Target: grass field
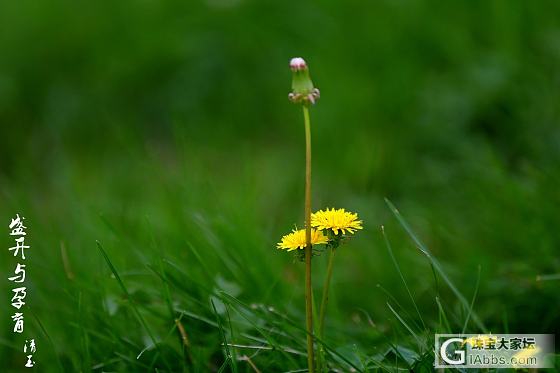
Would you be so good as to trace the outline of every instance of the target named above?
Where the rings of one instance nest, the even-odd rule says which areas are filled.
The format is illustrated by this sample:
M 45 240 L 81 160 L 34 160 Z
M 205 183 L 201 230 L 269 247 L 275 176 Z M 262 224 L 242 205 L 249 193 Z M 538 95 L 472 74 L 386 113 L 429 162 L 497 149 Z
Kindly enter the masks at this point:
M 287 100 L 291 77 L 288 62 L 292 56 L 304 55 L 323 97 L 311 111 L 313 122 L 313 208 L 344 207 L 359 214 L 365 228 L 337 253 L 323 344 L 330 370 L 346 372 L 433 371 L 433 333 L 560 333 L 560 125 L 560 3 L 549 1 L 401 1 L 296 3 L 242 0 L 93 2 L 88 4 L 59 0 L 51 2 L 5 2 L 0 5 L 0 223 L 3 315 L 0 319 L 0 371 L 25 372 L 24 340 L 35 337 L 37 371 L 94 372 L 178 371 L 197 372 L 303 372 L 307 370 L 304 297 L 304 265 L 275 246 L 282 236 L 303 222 L 305 152 L 302 110 Z M 13 333 L 10 278 L 16 261 L 8 250 L 13 242 L 7 225 L 17 213 L 26 218 L 28 249 L 24 335 Z M 319 302 L 327 257 L 313 258 L 315 301 Z

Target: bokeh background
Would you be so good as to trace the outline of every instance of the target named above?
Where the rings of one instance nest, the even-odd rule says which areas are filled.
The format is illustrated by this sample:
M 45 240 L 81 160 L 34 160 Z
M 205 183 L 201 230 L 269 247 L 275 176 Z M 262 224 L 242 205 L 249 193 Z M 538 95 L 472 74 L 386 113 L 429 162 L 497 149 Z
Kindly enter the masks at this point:
M 95 243 L 102 244 L 159 339 L 173 326 L 157 313 L 164 306 L 161 281 L 152 268 L 161 258 L 185 289 L 170 288 L 174 306 L 214 319 L 208 294 L 185 278 L 197 279 L 211 289 L 222 289 L 246 303 L 272 306 L 303 322 L 303 265 L 274 247 L 281 236 L 303 221 L 304 137 L 301 109 L 287 101 L 291 78 L 288 63 L 291 56 L 305 57 L 323 97 L 312 110 L 314 163 L 313 208 L 342 207 L 358 212 L 366 227 L 338 254 L 328 321 L 333 347 L 357 346 L 365 357 L 379 354 L 387 340 L 406 346 L 408 337 L 386 304 L 398 302 L 411 319 L 419 320 L 386 248 L 380 228 L 382 224 L 429 330 L 436 330 L 442 319 L 436 296 L 457 333 L 466 317 L 456 299 L 398 223 L 383 200 L 389 198 L 444 267 L 451 279 L 469 301 L 477 290 L 473 310 L 493 332 L 559 333 L 560 329 L 560 217 L 560 110 L 560 3 L 553 1 L 334 1 L 308 2 L 237 0 L 176 1 L 5 1 L 0 4 L 0 223 L 3 227 L 1 272 L 6 279 L 16 263 L 6 248 L 12 246 L 7 225 L 16 213 L 25 216 L 28 228 L 28 335 L 39 339 L 37 360 L 43 369 L 134 371 L 136 354 L 150 343 Z M 22 337 L 11 332 L 10 282 L 0 281 L 3 297 L 0 340 L 0 365 L 16 372 L 23 365 Z M 185 317 L 196 362 L 216 371 L 222 362 L 219 332 Z M 254 358 L 264 371 L 283 371 L 271 352 Z M 326 258 L 316 258 L 316 289 L 320 289 Z M 467 330 L 479 332 L 470 322 Z

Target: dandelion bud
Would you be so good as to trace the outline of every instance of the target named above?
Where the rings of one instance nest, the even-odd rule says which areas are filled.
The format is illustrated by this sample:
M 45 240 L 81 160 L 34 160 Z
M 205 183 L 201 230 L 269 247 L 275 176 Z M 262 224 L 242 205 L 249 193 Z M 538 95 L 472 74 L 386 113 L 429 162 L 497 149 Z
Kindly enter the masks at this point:
M 290 67 L 294 72 L 297 71 L 307 69 L 307 65 L 304 59 L 300 57 L 295 57 L 291 59 L 290 63 Z
M 310 77 L 308 67 L 304 59 L 299 57 L 291 58 L 290 64 L 290 68 L 292 71 L 292 91 L 289 95 L 289 100 L 295 103 L 303 103 L 304 105 L 315 104 L 320 96 L 319 90 L 313 86 L 313 83 Z

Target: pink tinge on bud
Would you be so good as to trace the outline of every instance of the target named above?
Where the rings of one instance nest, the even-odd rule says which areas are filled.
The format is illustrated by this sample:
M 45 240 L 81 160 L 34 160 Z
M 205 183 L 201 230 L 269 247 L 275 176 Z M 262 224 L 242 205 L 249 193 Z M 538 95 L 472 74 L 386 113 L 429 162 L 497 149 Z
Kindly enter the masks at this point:
M 312 103 L 310 104 L 313 104 L 313 106 L 316 102 L 315 97 L 311 94 L 310 93 L 307 97 L 308 101 Z
M 290 67 L 292 71 L 297 71 L 306 69 L 307 67 L 306 63 L 304 59 L 300 57 L 294 57 L 296 58 L 292 58 L 290 62 Z

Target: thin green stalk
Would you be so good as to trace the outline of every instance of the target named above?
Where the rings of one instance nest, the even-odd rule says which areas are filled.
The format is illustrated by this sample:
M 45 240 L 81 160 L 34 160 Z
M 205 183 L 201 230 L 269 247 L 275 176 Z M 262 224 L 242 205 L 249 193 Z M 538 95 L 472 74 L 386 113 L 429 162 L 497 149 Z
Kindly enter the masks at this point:
M 324 341 L 324 325 L 326 310 L 328 302 L 329 296 L 330 283 L 332 276 L 333 266 L 335 254 L 335 248 L 331 246 L 329 253 L 329 257 L 327 267 L 327 271 L 323 288 L 322 296 L 319 315 L 319 321 L 318 336 L 320 341 Z M 323 371 L 323 367 L 325 362 L 325 353 L 322 344 L 319 348 L 319 357 L 318 370 L 319 372 Z
M 305 126 L 306 148 L 305 202 L 305 225 L 306 233 L 305 264 L 306 271 L 305 280 L 306 319 L 307 339 L 308 371 L 314 373 L 314 352 L 313 329 L 313 319 L 311 269 L 312 250 L 311 239 L 311 129 L 309 113 L 309 109 L 304 104 L 303 110 Z
M 323 290 L 321 303 L 319 317 L 319 337 L 322 341 L 324 338 L 324 323 L 327 305 L 328 304 L 329 296 L 330 283 L 332 276 L 333 266 L 335 254 L 335 248 L 331 248 L 329 254 L 326 277 L 325 280 Z

